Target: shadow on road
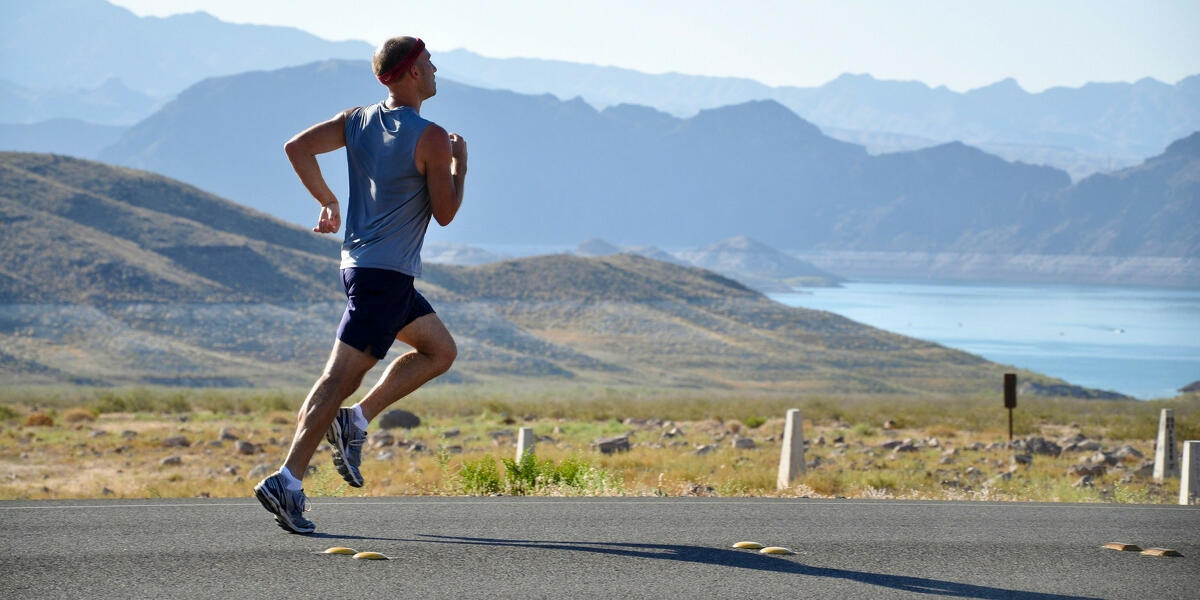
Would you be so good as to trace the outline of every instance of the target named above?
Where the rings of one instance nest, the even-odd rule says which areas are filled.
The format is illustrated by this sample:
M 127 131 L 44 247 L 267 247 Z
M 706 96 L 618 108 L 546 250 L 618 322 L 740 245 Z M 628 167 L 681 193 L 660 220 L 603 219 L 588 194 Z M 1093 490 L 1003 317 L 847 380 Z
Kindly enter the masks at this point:
M 420 534 L 418 541 L 449 544 L 517 547 L 588 552 L 630 557 L 680 561 L 817 577 L 838 578 L 910 592 L 967 598 L 988 599 L 1048 600 L 1094 600 L 1090 597 L 1029 592 L 917 577 L 809 566 L 783 558 L 765 556 L 754 552 L 689 545 L 585 542 L 538 540 L 522 540 L 447 536 Z

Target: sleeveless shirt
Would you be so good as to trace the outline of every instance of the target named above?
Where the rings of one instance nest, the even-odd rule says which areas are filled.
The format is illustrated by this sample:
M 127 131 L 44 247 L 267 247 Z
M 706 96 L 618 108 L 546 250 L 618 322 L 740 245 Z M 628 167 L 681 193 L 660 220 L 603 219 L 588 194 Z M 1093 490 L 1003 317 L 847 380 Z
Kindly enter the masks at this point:
M 341 268 L 361 267 L 387 269 L 416 277 L 421 274 L 421 251 L 432 210 L 425 177 L 417 169 L 414 158 L 417 141 L 430 122 L 422 117 L 411 107 L 388 108 L 382 103 L 356 108 L 347 116 L 344 130 L 349 177 L 349 197 L 344 217 L 345 235 L 341 253 Z

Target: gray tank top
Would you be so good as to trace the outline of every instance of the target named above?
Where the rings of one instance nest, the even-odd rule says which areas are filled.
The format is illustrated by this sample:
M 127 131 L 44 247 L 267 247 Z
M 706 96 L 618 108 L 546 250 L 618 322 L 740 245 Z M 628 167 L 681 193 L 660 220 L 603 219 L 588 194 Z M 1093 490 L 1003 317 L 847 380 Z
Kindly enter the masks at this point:
M 432 211 L 425 177 L 417 169 L 414 159 L 416 145 L 423 131 L 430 123 L 409 106 L 389 110 L 382 103 L 354 109 L 346 118 L 345 133 L 349 178 L 349 197 L 344 216 L 345 235 L 341 253 L 341 268 L 363 267 L 393 270 L 416 277 L 421 274 L 421 249 Z

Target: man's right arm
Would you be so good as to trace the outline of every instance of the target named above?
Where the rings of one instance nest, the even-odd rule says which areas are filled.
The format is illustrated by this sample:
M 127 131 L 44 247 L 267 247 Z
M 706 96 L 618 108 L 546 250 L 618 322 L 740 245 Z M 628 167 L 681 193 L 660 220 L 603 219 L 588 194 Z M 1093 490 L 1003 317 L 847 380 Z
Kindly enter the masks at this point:
M 328 120 L 314 125 L 290 139 L 285 145 L 284 149 L 296 173 L 306 188 L 322 207 L 318 225 L 312 231 L 320 233 L 336 233 L 340 227 L 340 210 L 337 199 L 324 179 L 315 156 L 345 147 L 345 136 L 344 129 L 347 116 L 351 111 L 347 109 Z

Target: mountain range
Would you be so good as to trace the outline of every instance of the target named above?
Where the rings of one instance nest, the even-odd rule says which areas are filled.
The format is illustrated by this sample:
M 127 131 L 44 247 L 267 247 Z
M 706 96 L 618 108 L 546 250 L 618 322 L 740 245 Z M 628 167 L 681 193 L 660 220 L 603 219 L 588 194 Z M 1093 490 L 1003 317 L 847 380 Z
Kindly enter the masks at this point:
M 818 87 L 770 86 L 744 78 L 642 73 L 633 70 L 540 59 L 486 57 L 460 49 L 434 53 L 443 76 L 469 85 L 532 94 L 550 93 L 565 101 L 578 97 L 599 109 L 622 104 L 648 105 L 678 117 L 691 117 L 699 111 L 755 100 L 776 100 L 836 139 L 863 145 L 872 153 L 911 150 L 958 140 L 1009 160 L 1051 165 L 1067 171 L 1074 179 L 1131 166 L 1200 127 L 1200 75 L 1169 84 L 1148 78 L 1132 83 L 1090 83 L 1078 88 L 1057 87 L 1030 94 L 1010 79 L 961 93 L 916 82 L 878 80 L 866 74 L 846 74 Z M 202 12 L 162 18 L 139 16 L 102 0 L 46 0 L 41 2 L 5 3 L 0 24 L 0 122 L 27 124 L 53 118 L 75 118 L 99 124 L 131 124 L 145 117 L 170 96 L 206 78 L 262 69 L 275 69 L 331 58 L 367 59 L 372 47 L 361 41 L 331 42 L 293 28 L 226 23 Z
M 306 386 L 320 368 L 341 311 L 335 241 L 157 175 L 47 154 L 0 153 L 0 217 L 13 233 L 0 238 L 0 379 L 5 385 L 47 383 L 202 385 L 206 386 Z M 561 381 L 584 384 L 824 393 L 877 393 L 945 396 L 993 390 L 1005 368 L 972 355 L 864 326 L 833 314 L 784 306 L 716 273 L 626 254 L 589 259 L 560 253 L 466 268 L 428 264 L 420 285 L 459 342 L 459 360 L 445 382 Z M 1032 373 L 1026 379 L 1060 384 Z
M 467 202 L 454 227 L 433 232 L 433 240 L 450 242 L 571 244 L 595 236 L 624 245 L 699 246 L 743 234 L 778 248 L 868 251 L 1175 256 L 1195 256 L 1200 249 L 1200 233 L 1192 226 L 1200 213 L 1200 190 L 1190 175 L 1198 163 L 1190 142 L 1181 142 L 1139 166 L 1073 183 L 1058 169 L 1006 161 L 960 142 L 873 157 L 861 146 L 832 139 L 776 101 L 758 101 L 703 111 L 686 120 L 643 106 L 617 105 L 598 111 L 583 101 L 483 89 L 441 79 L 438 96 L 426 102 L 422 114 L 467 137 L 472 159 Z M 291 135 L 339 110 L 382 99 L 363 62 L 327 61 L 298 67 L 209 79 L 188 89 L 99 155 L 103 161 L 163 173 L 303 226 L 315 218 L 315 206 L 297 180 L 279 148 Z M 321 165 L 334 191 L 345 197 L 345 160 L 339 152 L 324 156 Z M 289 102 L 276 102 L 279 90 L 289 90 Z M 1109 218 L 1121 212 L 1137 219 Z

